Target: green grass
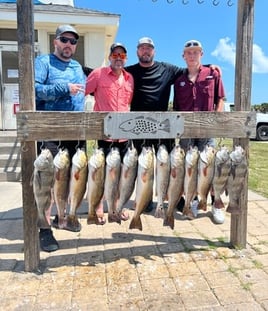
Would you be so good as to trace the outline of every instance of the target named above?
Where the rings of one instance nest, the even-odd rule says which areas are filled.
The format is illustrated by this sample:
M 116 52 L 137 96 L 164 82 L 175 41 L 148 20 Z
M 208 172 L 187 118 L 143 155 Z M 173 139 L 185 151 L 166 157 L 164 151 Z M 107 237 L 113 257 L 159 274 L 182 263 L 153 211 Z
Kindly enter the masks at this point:
M 249 178 L 248 185 L 249 189 L 254 191 L 268 198 L 268 163 L 267 159 L 268 149 L 268 143 L 264 142 L 260 142 L 250 141 L 249 154 Z
M 248 184 L 248 188 L 253 191 L 268 198 L 268 163 L 267 159 L 268 149 L 268 142 L 250 141 L 249 144 L 249 165 Z M 232 151 L 233 140 L 229 139 L 224 140 L 220 144 L 228 146 Z

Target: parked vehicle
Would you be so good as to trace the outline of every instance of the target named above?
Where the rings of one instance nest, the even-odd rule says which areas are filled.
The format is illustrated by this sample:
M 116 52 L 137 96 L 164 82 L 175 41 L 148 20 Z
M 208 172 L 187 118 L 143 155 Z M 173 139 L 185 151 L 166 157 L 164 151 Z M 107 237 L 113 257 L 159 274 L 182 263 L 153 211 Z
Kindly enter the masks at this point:
M 260 141 L 268 141 L 268 113 L 264 113 L 258 112 L 256 114 L 256 137 L 251 137 L 251 139 L 254 139 Z M 234 103 L 229 103 L 225 102 L 224 105 L 224 111 L 231 112 L 229 111 L 234 111 Z
M 256 113 L 256 140 L 263 141 L 268 141 L 268 113 Z

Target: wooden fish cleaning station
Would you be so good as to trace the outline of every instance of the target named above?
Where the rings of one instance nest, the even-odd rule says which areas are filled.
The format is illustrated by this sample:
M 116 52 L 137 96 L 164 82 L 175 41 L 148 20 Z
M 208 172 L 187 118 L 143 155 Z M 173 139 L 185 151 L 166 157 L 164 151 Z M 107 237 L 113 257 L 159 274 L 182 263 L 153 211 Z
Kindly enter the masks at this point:
M 96 113 L 88 112 L 35 112 L 34 63 L 34 37 L 33 0 L 17 0 L 18 43 L 19 61 L 19 86 L 20 110 L 17 114 L 17 136 L 21 144 L 23 217 L 24 235 L 24 259 L 26 272 L 38 271 L 40 262 L 40 256 L 38 230 L 36 223 L 37 214 L 33 192 L 30 182 L 33 171 L 33 163 L 36 157 L 36 151 L 35 142 L 45 140 L 90 140 L 103 139 L 114 136 L 112 132 L 105 132 L 105 126 L 112 118 L 116 133 L 116 122 L 120 122 L 121 114 Z M 254 112 L 250 112 L 251 100 L 251 85 L 252 63 L 254 5 L 254 0 L 238 0 L 236 58 L 235 81 L 235 112 L 208 112 L 192 113 L 168 112 L 154 113 L 150 112 L 132 113 L 126 113 L 129 119 L 138 116 L 151 117 L 158 120 L 164 120 L 168 118 L 177 120 L 180 127 L 176 128 L 176 122 L 172 121 L 172 125 L 177 133 L 172 138 L 180 137 L 187 138 L 201 137 L 233 138 L 233 145 L 240 145 L 246 150 L 247 158 L 249 157 L 249 138 L 255 135 L 256 116 Z M 241 215 L 231 215 L 230 238 L 231 245 L 235 247 L 246 248 L 247 234 L 248 184 L 248 178 L 246 178 L 240 199 Z M 138 138 L 149 138 L 145 135 Z

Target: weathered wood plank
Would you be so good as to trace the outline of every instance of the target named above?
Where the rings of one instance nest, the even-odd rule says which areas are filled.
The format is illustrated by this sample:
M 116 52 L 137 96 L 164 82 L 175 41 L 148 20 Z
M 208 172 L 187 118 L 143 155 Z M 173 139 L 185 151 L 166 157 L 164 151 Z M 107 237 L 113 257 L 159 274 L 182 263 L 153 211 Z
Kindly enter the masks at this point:
M 20 106 L 22 110 L 33 110 L 34 108 L 35 97 L 34 82 L 34 49 L 33 4 L 33 0 L 18 0 L 17 5 L 18 42 L 19 74 L 19 90 Z M 22 181 L 23 213 L 24 246 L 24 257 L 25 271 L 36 271 L 39 267 L 40 257 L 39 246 L 38 229 L 36 224 L 37 220 L 37 211 L 35 207 L 35 202 L 32 188 L 30 184 L 33 168 L 33 162 L 36 156 L 35 146 L 34 142 L 24 142 L 24 149 L 28 152 L 21 152 L 21 159 Z
M 249 110 L 251 105 L 252 64 L 252 60 L 254 21 L 254 0 L 238 0 L 237 23 L 237 33 L 236 56 L 235 97 L 235 110 L 239 111 L 242 110 Z M 247 225 L 248 203 L 248 177 L 247 175 L 240 198 L 240 203 L 241 215 L 231 215 L 231 233 L 230 240 L 231 244 L 245 249 L 247 240 Z M 239 144 L 245 149 L 247 156 L 247 160 L 249 157 L 249 140 L 244 138 L 238 139 L 235 135 L 234 144 Z
M 46 112 L 20 111 L 17 115 L 17 136 L 20 141 L 55 140 L 79 140 L 102 139 L 108 138 L 104 133 L 103 129 L 104 125 L 104 119 L 107 115 L 107 112 Z M 186 138 L 222 137 L 227 138 L 246 138 L 253 137 L 256 133 L 256 112 L 238 111 L 240 112 L 183 112 L 179 113 L 184 119 L 184 131 L 181 137 Z M 140 112 L 142 116 L 154 118 L 155 112 Z M 162 112 L 167 118 L 172 114 L 178 115 L 178 112 Z M 123 115 L 129 114 L 130 119 L 134 114 L 130 112 Z M 145 133 L 142 137 L 140 134 L 138 138 L 147 138 Z M 124 139 L 129 137 L 120 137 Z

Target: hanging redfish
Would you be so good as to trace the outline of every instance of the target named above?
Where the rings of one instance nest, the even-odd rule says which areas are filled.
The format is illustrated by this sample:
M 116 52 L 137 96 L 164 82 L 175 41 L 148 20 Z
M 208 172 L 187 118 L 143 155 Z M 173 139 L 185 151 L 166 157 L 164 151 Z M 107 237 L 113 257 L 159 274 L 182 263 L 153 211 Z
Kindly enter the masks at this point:
M 72 162 L 70 182 L 70 190 L 69 194 L 70 210 L 69 214 L 67 218 L 67 229 L 71 231 L 77 232 L 81 230 L 81 225 L 77 218 L 77 209 L 81 206 L 86 190 L 88 170 L 87 163 L 87 156 L 85 150 L 78 148 L 76 152 L 72 158 Z
M 115 147 L 112 147 L 106 158 L 106 167 L 105 180 L 104 193 L 104 197 L 107 203 L 108 211 L 108 221 L 111 222 L 116 222 L 120 223 L 121 221 L 120 217 L 117 212 L 116 209 L 116 205 L 118 198 L 118 191 L 120 174 L 121 166 L 121 159 L 119 149 Z
M 244 149 L 240 146 L 235 146 L 234 150 L 230 153 L 231 163 L 231 168 L 227 183 L 227 189 L 229 197 L 229 203 L 226 211 L 230 213 L 237 214 L 241 212 L 239 204 L 239 201 L 243 187 L 246 176 L 247 178 L 248 166 L 246 156 Z
M 51 228 L 46 217 L 46 212 L 52 205 L 52 191 L 54 180 L 54 171 L 53 158 L 52 154 L 49 149 L 45 148 L 41 152 L 34 162 L 34 169 L 32 181 L 33 188 L 33 192 L 37 208 L 38 214 L 37 226 L 41 228 Z
M 129 147 L 128 147 L 127 151 L 124 156 L 123 161 L 122 167 L 121 168 L 121 172 L 119 184 L 119 196 L 117 204 L 117 212 L 119 215 L 121 220 L 126 220 L 130 217 L 129 216 L 126 210 L 123 209 L 124 205 L 127 203 L 131 196 L 134 190 L 135 186 L 135 182 L 137 174 L 138 160 L 138 155 L 137 150 L 133 145 Z
M 102 199 L 104 191 L 105 171 L 105 157 L 103 149 L 95 149 L 88 162 L 88 184 L 87 191 L 88 209 L 88 213 L 87 224 L 100 224 L 98 217 L 100 216 L 96 211 Z M 103 220 L 103 209 L 101 217 Z
M 197 188 L 197 192 L 199 196 L 199 202 L 198 209 L 201 209 L 205 211 L 207 210 L 207 197 L 212 185 L 212 182 L 214 174 L 215 156 L 216 152 L 214 148 L 214 147 L 206 145 L 204 149 L 200 154 L 198 162 L 198 171 Z
M 170 157 L 168 152 L 166 146 L 162 144 L 158 148 L 158 150 L 156 156 L 156 188 L 157 204 L 155 213 L 155 217 L 158 218 L 164 218 L 165 214 L 164 207 L 164 201 L 166 200 L 167 196 L 167 191 L 169 182 L 170 166 Z
M 221 198 L 221 196 L 224 192 L 226 189 L 228 177 L 230 173 L 231 166 L 231 162 L 229 149 L 225 146 L 223 146 L 216 152 L 215 161 L 215 166 L 214 175 L 212 183 L 212 185 L 214 193 L 214 207 L 217 208 L 224 208 L 224 204 Z
M 66 212 L 68 200 L 69 191 L 70 175 L 70 158 L 69 153 L 67 149 L 60 149 L 56 155 L 53 161 L 54 165 L 55 179 L 53 190 L 54 198 L 57 208 L 58 215 L 57 222 L 57 228 L 62 229 L 66 226 L 66 222 L 64 218 Z
M 164 220 L 163 226 L 170 226 L 174 230 L 174 210 L 181 198 L 183 194 L 184 185 L 185 169 L 185 153 L 183 149 L 179 145 L 175 145 L 170 154 L 170 170 L 169 183 L 167 192 L 168 202 L 168 206 Z
M 128 229 L 137 229 L 142 230 L 142 224 L 140 216 L 149 203 L 152 199 L 153 194 L 154 172 L 154 153 L 152 147 L 143 147 L 138 159 L 138 171 L 136 185 L 136 187 L 135 210 L 131 221 Z
M 189 150 L 186 152 L 185 161 L 185 175 L 184 184 L 185 204 L 183 210 L 183 214 L 190 220 L 194 219 L 194 216 L 191 210 L 190 204 L 197 194 L 197 182 L 198 166 L 199 152 L 197 147 L 195 145 L 194 147 L 190 146 Z

